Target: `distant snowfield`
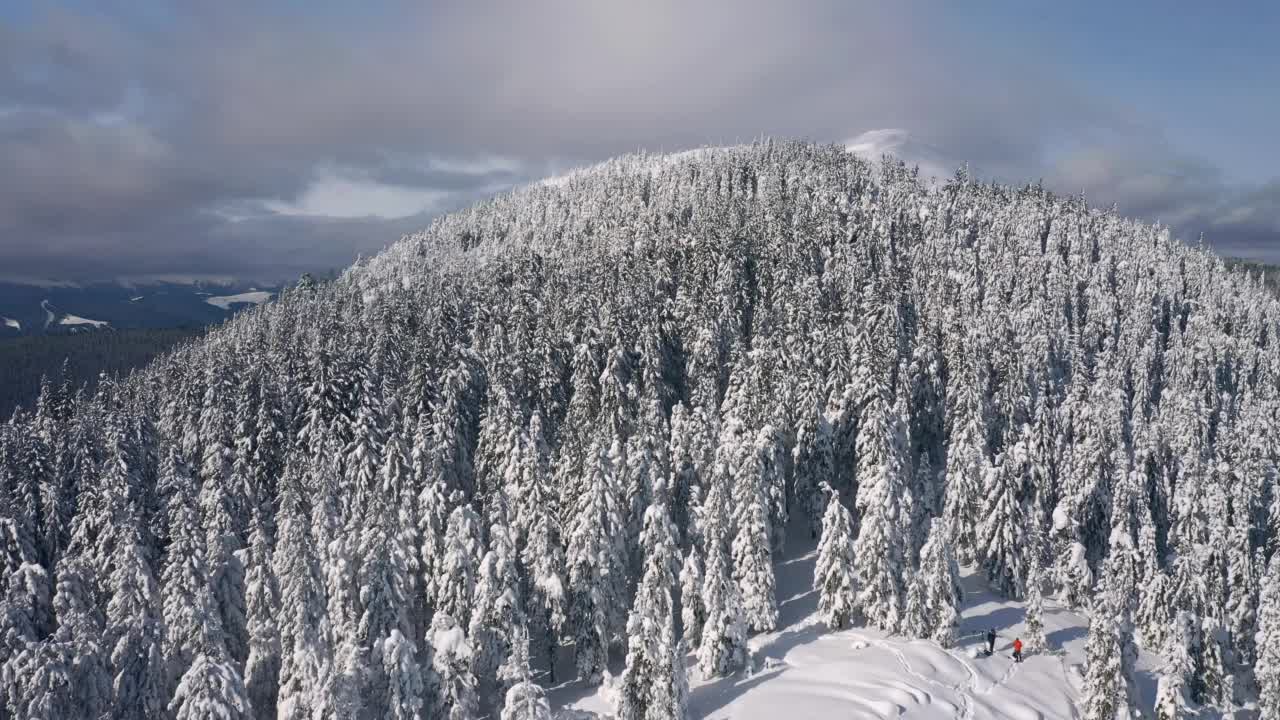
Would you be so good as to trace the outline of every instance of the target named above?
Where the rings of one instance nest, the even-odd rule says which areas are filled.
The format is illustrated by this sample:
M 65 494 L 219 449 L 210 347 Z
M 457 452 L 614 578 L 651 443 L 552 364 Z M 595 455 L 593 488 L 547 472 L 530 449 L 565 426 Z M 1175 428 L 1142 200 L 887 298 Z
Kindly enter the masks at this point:
M 2 320 L 4 325 L 21 331 L 21 324 L 18 320 L 12 319 L 6 317 L 0 316 L 0 320 Z
M 998 598 L 987 591 L 985 579 L 968 567 L 962 572 L 966 595 L 961 630 L 964 637 L 956 648 L 946 650 L 929 641 L 906 639 L 863 628 L 831 632 L 816 617 L 816 595 L 811 589 L 816 550 L 811 542 L 776 566 L 780 618 L 779 631 L 750 639 L 754 672 L 708 681 L 700 679 L 690 654 L 690 718 L 740 720 L 917 718 L 923 720 L 1078 720 L 1088 619 L 1045 599 L 1044 624 L 1051 651 L 1013 663 L 1010 644 L 1023 632 L 1023 605 Z M 610 716 L 613 711 L 608 688 L 584 688 L 574 681 L 555 688 L 549 697 L 559 717 L 581 719 Z M 1149 713 L 1155 702 L 1157 657 L 1142 651 L 1136 667 L 1142 708 Z M 999 632 L 995 656 L 979 657 L 983 631 L 993 627 Z
M 89 325 L 98 328 L 109 326 L 109 321 L 94 320 L 70 314 L 67 314 L 57 322 L 61 325 L 72 326 Z
M 261 304 L 271 299 L 272 293 L 267 291 L 252 291 L 234 295 L 224 296 L 213 296 L 205 298 L 205 302 L 218 307 L 224 310 L 229 310 L 231 305 L 244 303 L 253 304 Z

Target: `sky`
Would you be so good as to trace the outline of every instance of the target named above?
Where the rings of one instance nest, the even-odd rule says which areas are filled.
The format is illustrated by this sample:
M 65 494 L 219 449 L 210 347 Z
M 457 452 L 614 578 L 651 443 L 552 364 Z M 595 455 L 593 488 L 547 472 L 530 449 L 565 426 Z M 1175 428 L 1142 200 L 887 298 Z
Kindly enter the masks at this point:
M 150 0 L 0 1 L 0 277 L 80 280 L 213 275 L 270 281 L 343 266 L 429 224 L 431 217 L 523 183 L 637 149 L 656 151 L 744 142 L 765 136 L 854 144 L 870 153 L 888 149 L 944 174 L 966 162 L 980 177 L 1019 183 L 1034 182 L 1167 225 L 1190 243 L 1203 238 L 1222 254 L 1280 261 L 1280 11 L 1268 2 L 1097 2 L 756 0 L 404 0 L 224 0 L 214 3 L 163 3 Z

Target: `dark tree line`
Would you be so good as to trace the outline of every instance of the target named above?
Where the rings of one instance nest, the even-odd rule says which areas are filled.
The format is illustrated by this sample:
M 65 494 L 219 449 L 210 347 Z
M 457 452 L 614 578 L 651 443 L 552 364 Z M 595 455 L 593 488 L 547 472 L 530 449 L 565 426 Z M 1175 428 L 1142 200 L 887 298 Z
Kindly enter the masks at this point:
M 101 374 L 119 377 L 145 365 L 158 356 L 180 343 L 200 336 L 205 330 L 194 328 L 155 329 L 94 331 L 74 334 L 29 336 L 0 340 L 0 417 L 9 418 L 18 406 L 31 408 L 40 394 L 42 378 L 56 385 L 67 381 L 74 388 L 86 384 L 92 390 Z

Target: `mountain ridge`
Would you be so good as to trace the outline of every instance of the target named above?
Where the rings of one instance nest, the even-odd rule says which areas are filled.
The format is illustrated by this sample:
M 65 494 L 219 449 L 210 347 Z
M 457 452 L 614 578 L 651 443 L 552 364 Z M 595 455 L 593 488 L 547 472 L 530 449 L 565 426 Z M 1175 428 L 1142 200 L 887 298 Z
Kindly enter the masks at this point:
M 9 497 L 49 497 L 49 503 L 11 506 L 10 601 L 40 612 L 0 614 L 12 643 L 0 658 L 17 679 L 97 672 L 95 683 L 19 681 L 9 693 L 17 715 L 32 707 L 122 707 L 136 687 L 179 707 L 241 708 L 228 717 L 298 717 L 343 706 L 362 719 L 425 714 L 469 718 L 519 705 L 540 719 L 551 716 L 543 685 L 607 686 L 617 716 L 682 718 L 751 678 L 749 637 L 769 637 L 790 614 L 777 568 L 789 547 L 815 541 L 813 637 L 911 637 L 941 660 L 960 639 L 963 564 L 994 598 L 985 621 L 1017 617 L 1033 651 L 1044 649 L 1045 594 L 1089 619 L 1082 649 L 1078 688 L 1063 666 L 1055 713 L 1108 718 L 1132 711 L 1276 712 L 1280 697 L 1280 500 L 1276 487 L 1280 302 L 1251 277 L 1153 227 L 1032 186 L 981 185 L 962 173 L 935 184 L 899 162 L 867 163 L 838 146 L 768 141 L 674 157 L 630 155 L 448 215 L 325 283 L 303 282 L 88 397 L 51 389 L 0 433 Z M 970 689 L 942 698 L 981 717 L 1019 717 L 976 701 L 978 675 L 969 671 Z M 94 643 L 103 634 L 136 649 L 148 663 L 123 663 Z M 1159 654 L 1155 696 L 1138 686 L 1136 659 Z M 1052 664 L 1039 659 L 1034 677 L 1057 683 Z M 71 695 L 88 687 L 112 688 L 97 697 Z

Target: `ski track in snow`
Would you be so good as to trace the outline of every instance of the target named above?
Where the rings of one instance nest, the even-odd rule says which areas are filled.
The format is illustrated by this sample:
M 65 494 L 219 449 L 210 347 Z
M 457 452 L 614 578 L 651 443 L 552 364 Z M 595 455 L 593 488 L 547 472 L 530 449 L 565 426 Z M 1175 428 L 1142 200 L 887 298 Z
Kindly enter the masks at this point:
M 958 711 L 958 718 L 972 718 L 972 708 L 969 704 L 966 695 L 958 685 L 944 685 L 933 678 L 922 674 L 913 669 L 905 654 L 901 650 L 882 641 L 878 641 L 875 645 L 892 653 L 905 672 L 921 682 L 933 685 L 955 693 L 961 702 L 959 707 L 949 703 L 952 709 Z M 928 704 L 933 704 L 933 697 L 927 694 Z
M 966 683 L 963 685 L 958 685 L 953 688 L 958 694 L 961 699 L 962 703 L 960 718 L 967 719 L 972 718 L 974 713 L 973 707 L 969 697 L 976 687 L 977 677 L 975 672 L 972 667 L 952 651 L 948 651 L 948 654 L 959 664 L 963 667 L 966 673 Z

